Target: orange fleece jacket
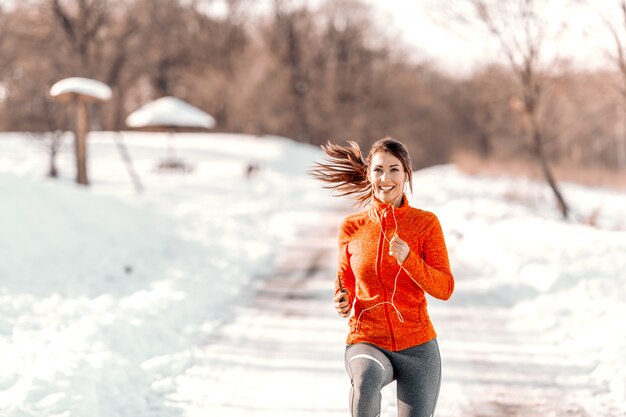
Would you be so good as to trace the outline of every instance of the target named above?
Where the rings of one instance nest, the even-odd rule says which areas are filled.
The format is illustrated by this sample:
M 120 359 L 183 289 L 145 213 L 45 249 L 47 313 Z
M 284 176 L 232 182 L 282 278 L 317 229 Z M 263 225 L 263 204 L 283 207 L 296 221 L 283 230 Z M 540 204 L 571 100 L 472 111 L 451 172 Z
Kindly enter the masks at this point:
M 404 195 L 402 207 L 396 208 L 374 199 L 369 210 L 346 217 L 339 228 L 339 260 L 338 277 L 344 289 L 348 291 L 354 309 L 349 321 L 350 331 L 347 340 L 348 344 L 366 342 L 394 352 L 405 349 L 433 340 L 436 334 L 428 314 L 425 292 L 438 299 L 447 300 L 453 292 L 454 281 L 450 268 L 446 246 L 439 221 L 433 213 L 410 207 Z M 411 251 L 401 266 L 396 258 L 389 254 L 389 242 L 397 229 L 398 236 L 408 244 Z M 339 282 L 335 282 L 336 294 L 339 290 Z

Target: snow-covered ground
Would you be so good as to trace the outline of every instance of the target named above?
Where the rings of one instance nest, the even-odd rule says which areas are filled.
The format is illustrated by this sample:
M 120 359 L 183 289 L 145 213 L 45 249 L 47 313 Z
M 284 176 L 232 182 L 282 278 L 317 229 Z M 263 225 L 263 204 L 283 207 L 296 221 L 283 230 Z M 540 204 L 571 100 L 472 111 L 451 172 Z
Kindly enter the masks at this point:
M 193 402 L 188 376 L 183 395 L 177 382 L 196 358 L 208 355 L 203 348 L 219 326 L 232 321 L 238 307 L 245 304 L 260 280 L 267 279 L 282 248 L 300 239 L 299 231 L 327 221 L 329 211 L 346 209 L 304 173 L 321 154 L 318 149 L 283 138 L 220 134 L 180 134 L 172 138 L 177 155 L 191 166 L 191 172 L 159 172 L 156 167 L 165 153 L 167 134 L 122 133 L 145 191 L 137 194 L 116 148 L 116 133 L 92 133 L 89 139 L 89 172 L 92 185 L 87 190 L 75 185 L 71 144 L 68 140 L 59 156 L 60 180 L 46 180 L 47 155 L 42 144 L 21 134 L 0 134 L 0 292 L 0 416 L 182 416 L 200 406 L 174 402 L 181 397 Z M 412 205 L 436 212 L 444 228 L 458 288 L 449 302 L 431 301 L 431 315 L 439 334 L 444 364 L 444 383 L 439 402 L 440 416 L 455 416 L 488 402 L 496 410 L 498 397 L 522 404 L 521 396 L 532 396 L 538 411 L 550 409 L 543 401 L 556 388 L 591 416 L 622 416 L 626 411 L 626 287 L 626 196 L 621 192 L 567 185 L 563 189 L 574 210 L 574 222 L 561 221 L 545 186 L 516 179 L 468 176 L 449 165 L 416 172 Z M 515 371 L 535 367 L 542 370 L 535 380 Z M 597 227 L 584 226 L 583 221 L 595 212 Z M 245 174 L 250 163 L 261 167 L 249 177 Z M 501 369 L 481 367 L 481 363 L 501 363 Z M 510 398 L 517 391 L 521 399 Z
M 450 352 L 443 356 L 444 370 L 448 360 L 448 389 L 441 392 L 440 411 L 451 410 L 447 415 L 466 415 L 467 408 L 475 409 L 486 402 L 494 402 L 493 413 L 483 410 L 483 415 L 529 415 L 620 416 L 626 416 L 626 328 L 623 324 L 626 312 L 626 194 L 565 184 L 564 192 L 574 210 L 574 221 L 564 222 L 556 211 L 553 198 L 546 186 L 522 180 L 469 177 L 451 166 L 428 169 L 417 173 L 413 204 L 435 211 L 443 221 L 457 285 L 455 296 L 447 303 L 431 302 L 432 316 L 445 324 L 437 328 L 442 343 Z M 499 402 L 534 407 L 535 412 L 498 407 Z M 598 228 L 583 224 L 596 212 Z M 467 389 L 470 381 L 480 382 L 483 387 L 473 391 Z M 554 411 L 556 403 L 573 405 L 569 408 Z

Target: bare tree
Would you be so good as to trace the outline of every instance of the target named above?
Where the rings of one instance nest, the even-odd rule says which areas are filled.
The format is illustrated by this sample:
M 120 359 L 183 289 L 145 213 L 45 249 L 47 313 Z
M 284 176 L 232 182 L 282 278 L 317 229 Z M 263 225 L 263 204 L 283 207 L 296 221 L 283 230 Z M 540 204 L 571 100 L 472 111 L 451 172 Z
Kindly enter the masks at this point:
M 372 116 L 376 111 L 376 97 L 384 86 L 376 82 L 377 68 L 386 68 L 394 64 L 388 60 L 389 54 L 382 42 L 376 44 L 370 40 L 376 38 L 383 42 L 383 36 L 376 36 L 375 29 L 370 19 L 370 10 L 359 1 L 345 1 L 343 2 L 328 2 L 321 12 L 318 21 L 322 21 L 319 45 L 314 52 L 313 65 L 316 88 L 311 92 L 315 96 L 322 92 L 323 97 L 319 101 L 326 107 L 321 121 L 316 124 L 318 129 L 327 123 L 330 134 L 342 137 L 359 137 L 367 143 L 370 134 L 376 134 Z M 352 119 L 352 123 L 345 122 Z
M 235 108 L 236 96 L 240 95 L 240 85 L 242 81 L 244 69 L 246 65 L 245 58 L 251 38 L 249 27 L 251 22 L 245 11 L 251 0 L 228 0 L 222 3 L 225 8 L 222 16 L 213 16 L 203 12 L 202 7 L 206 2 L 193 3 L 188 14 L 194 30 L 190 36 L 196 46 L 191 51 L 191 66 L 185 69 L 180 81 L 186 84 L 204 85 L 201 90 L 195 89 L 185 93 L 201 107 L 209 110 L 216 120 L 216 129 L 234 129 L 236 122 Z
M 602 19 L 610 32 L 614 41 L 613 52 L 609 54 L 615 63 L 621 77 L 621 84 L 618 89 L 621 94 L 621 101 L 618 112 L 622 113 L 622 124 L 626 126 L 626 0 L 618 0 L 619 13 L 621 25 L 616 25 L 608 16 L 603 16 Z M 616 150 L 618 162 L 618 167 L 622 169 L 626 168 L 626 128 L 623 127 L 621 137 L 618 137 Z
M 135 12 L 140 16 L 141 34 L 140 41 L 145 51 L 139 55 L 140 60 L 136 60 L 136 64 L 142 66 L 152 89 L 153 98 L 169 95 L 174 95 L 182 73 L 195 64 L 196 56 L 202 54 L 203 45 L 198 41 L 198 31 L 197 22 L 194 22 L 195 10 L 191 6 L 177 0 L 139 0 L 135 6 Z
M 4 45 L 6 41 L 7 37 L 6 24 L 6 16 L 3 9 L 2 5 L 0 5 L 0 69 L 6 66 L 8 62 L 8 57 L 4 53 Z
M 94 48 L 98 37 L 105 27 L 109 18 L 107 0 L 51 0 L 50 6 L 57 25 L 61 28 L 74 55 L 78 58 L 82 74 L 81 75 L 88 77 L 94 77 Z
M 276 52 L 279 56 L 282 65 L 287 69 L 289 82 L 291 99 L 293 104 L 293 122 L 296 129 L 298 139 L 304 141 L 310 141 L 310 131 L 307 104 L 307 95 L 310 90 L 310 71 L 306 56 L 307 46 L 307 38 L 314 29 L 312 15 L 306 6 L 289 7 L 283 0 L 274 0 L 274 19 L 278 37 L 274 41 L 276 45 Z
M 486 158 L 495 155 L 502 155 L 502 147 L 510 148 L 514 135 L 512 131 L 511 109 L 508 103 L 511 96 L 515 94 L 515 83 L 508 68 L 500 65 L 491 65 L 474 73 L 472 77 L 459 82 L 447 99 L 454 111 L 459 124 L 462 124 L 467 136 L 463 141 L 463 146 L 475 150 L 481 157 Z M 495 140 L 500 136 L 500 141 Z M 517 153 L 518 149 L 513 150 Z
M 141 59 L 143 50 L 140 40 L 141 30 L 138 14 L 137 5 L 133 3 L 128 5 L 124 4 L 118 4 L 110 9 L 111 19 L 117 23 L 105 29 L 106 39 L 97 41 L 101 44 L 97 49 L 99 57 L 97 61 L 102 62 L 102 80 L 113 90 L 112 98 L 110 102 L 103 105 L 103 113 L 106 112 L 106 118 L 103 122 L 105 128 L 117 130 L 124 128 L 124 119 L 127 113 L 126 104 L 128 93 L 144 71 L 137 65 L 132 65 L 133 61 Z
M 466 0 L 463 4 L 468 6 L 474 14 L 474 21 L 466 15 L 458 14 L 454 16 L 457 22 L 468 24 L 479 23 L 489 34 L 505 57 L 508 66 L 514 74 L 520 88 L 520 96 L 513 98 L 511 102 L 513 109 L 517 111 L 530 141 L 533 155 L 537 158 L 544 177 L 554 194 L 560 211 L 564 218 L 568 218 L 570 209 L 561 192 L 548 161 L 544 128 L 545 122 L 540 113 L 547 80 L 546 74 L 541 65 L 542 52 L 548 37 L 553 35 L 555 22 L 550 22 L 538 12 L 539 3 L 534 0 L 512 0 L 508 1 L 488 0 Z
M 59 152 L 63 144 L 63 137 L 66 133 L 64 131 L 56 130 L 54 131 L 49 131 L 34 133 L 35 139 L 41 142 L 48 155 L 48 166 L 46 176 L 50 178 L 58 178 L 59 174 L 56 159 Z
M 62 116 L 59 113 L 59 104 L 45 98 L 42 102 L 41 112 L 46 123 L 45 130 L 39 133 L 39 135 L 49 156 L 49 163 L 47 176 L 51 178 L 57 178 L 59 174 L 56 158 L 63 144 L 63 137 L 66 133 L 59 127 L 67 124 L 64 119 L 67 117 L 64 111 Z
M 561 192 L 550 167 L 545 150 L 545 140 L 542 122 L 539 116 L 539 112 L 542 96 L 545 90 L 544 79 L 540 66 L 540 55 L 547 35 L 548 23 L 537 13 L 535 0 L 520 0 L 502 3 L 488 3 L 483 0 L 471 0 L 479 18 L 485 25 L 498 43 L 507 60 L 510 67 L 516 75 L 521 87 L 521 99 L 517 107 L 527 126 L 529 134 L 534 146 L 534 152 L 540 163 L 543 174 L 554 194 L 563 217 L 568 218 L 569 208 Z M 510 7 L 497 8 L 505 4 Z
M 56 77 L 51 72 L 47 61 L 40 58 L 50 49 L 51 41 L 39 19 L 41 15 L 31 13 L 22 15 L 19 10 L 13 10 L 8 24 L 0 26 L 0 30 L 4 32 L 0 39 L 0 54 L 7 58 L 0 65 L 3 71 L 7 72 L 7 80 L 6 97 L 0 100 L 0 104 L 7 104 L 1 113 L 7 117 L 8 127 L 19 130 L 25 129 L 32 133 L 39 145 L 43 146 L 49 157 L 47 171 L 47 176 L 54 178 L 58 177 L 56 158 L 61 147 L 64 133 L 61 129 L 68 124 L 63 110 L 58 104 L 51 101 L 47 94 L 51 81 L 51 77 Z M 31 26 L 33 22 L 39 22 L 37 29 L 27 32 L 22 31 L 23 27 Z M 29 53 L 34 55 L 39 59 L 33 60 L 28 58 Z M 0 72 L 0 81 L 4 78 Z

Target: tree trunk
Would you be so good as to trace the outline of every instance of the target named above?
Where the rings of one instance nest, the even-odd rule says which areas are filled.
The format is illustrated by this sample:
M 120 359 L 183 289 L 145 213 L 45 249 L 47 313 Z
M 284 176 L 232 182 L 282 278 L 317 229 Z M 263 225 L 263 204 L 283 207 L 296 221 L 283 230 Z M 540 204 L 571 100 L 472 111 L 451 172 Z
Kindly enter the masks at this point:
M 623 115 L 621 119 L 621 127 L 622 133 L 617 135 L 617 164 L 618 170 L 626 170 L 626 111 L 623 109 L 626 109 L 626 95 L 624 95 L 622 101 Z
M 293 120 L 295 129 L 295 133 L 299 141 L 306 142 L 310 141 L 309 125 L 306 110 L 306 95 L 309 89 L 308 80 L 306 76 L 304 68 L 303 47 L 303 40 L 296 27 L 296 23 L 293 16 L 285 15 L 278 18 L 283 20 L 285 34 L 287 45 L 285 60 L 289 67 L 292 96 L 294 100 L 294 107 Z
M 535 69 L 531 57 L 526 59 L 523 69 L 519 74 L 524 96 L 524 109 L 529 122 L 535 153 L 539 160 L 542 172 L 557 201 L 558 207 L 564 219 L 568 219 L 569 213 L 569 208 L 561 192 L 552 172 L 545 154 L 544 145 L 544 139 L 541 130 L 541 125 L 537 117 L 538 105 L 541 95 L 541 86 L 535 76 Z
M 536 155 L 539 159 L 543 175 L 548 183 L 554 194 L 560 211 L 564 219 L 568 219 L 569 213 L 569 208 L 560 190 L 551 170 L 544 151 L 543 144 L 543 137 L 537 125 L 533 121 L 532 127 L 533 131 L 532 132 Z
M 129 153 L 127 149 L 122 140 L 121 132 L 118 131 L 114 138 L 116 145 L 128 172 L 130 176 L 134 186 L 137 193 L 140 193 L 144 190 L 139 177 L 133 166 L 131 158 Z
M 479 153 L 481 156 L 485 158 L 490 156 L 491 154 L 492 148 L 490 139 L 490 135 L 485 131 L 481 129 L 478 140 L 478 145 Z
M 48 177 L 51 178 L 58 178 L 58 170 L 56 164 L 56 150 L 52 149 L 51 148 L 49 155 L 49 164 Z
M 48 149 L 49 151 L 49 163 L 48 174 L 47 174 L 49 178 L 58 178 L 59 172 L 57 167 L 56 160 L 60 146 L 61 137 L 54 131 L 50 136 L 50 141 Z

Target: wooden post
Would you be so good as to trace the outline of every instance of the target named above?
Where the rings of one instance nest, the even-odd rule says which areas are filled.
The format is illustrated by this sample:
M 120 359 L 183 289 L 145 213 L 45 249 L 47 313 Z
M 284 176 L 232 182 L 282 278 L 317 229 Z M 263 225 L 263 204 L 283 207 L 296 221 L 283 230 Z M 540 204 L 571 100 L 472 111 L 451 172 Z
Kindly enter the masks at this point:
M 104 101 L 110 99 L 112 94 L 111 89 L 107 85 L 95 80 L 79 77 L 71 77 L 56 82 L 50 89 L 50 95 L 58 100 L 69 104 L 73 104 L 76 110 L 74 149 L 76 162 L 76 182 L 81 185 L 88 186 L 89 184 L 87 169 L 87 136 L 89 129 L 89 124 L 87 106 L 88 102 Z
M 87 106 L 86 102 L 79 97 L 76 97 L 75 101 L 76 107 L 76 127 L 75 140 L 76 162 L 76 167 L 77 171 L 76 182 L 82 185 L 89 185 L 87 170 L 87 145 L 88 119 Z

